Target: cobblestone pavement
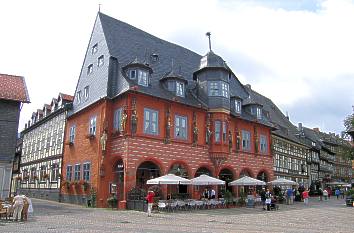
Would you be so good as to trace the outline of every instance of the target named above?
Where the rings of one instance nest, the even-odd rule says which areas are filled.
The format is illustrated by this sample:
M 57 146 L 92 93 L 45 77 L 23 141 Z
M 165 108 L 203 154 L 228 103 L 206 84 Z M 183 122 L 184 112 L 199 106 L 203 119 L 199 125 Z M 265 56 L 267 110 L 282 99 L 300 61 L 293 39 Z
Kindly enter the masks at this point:
M 198 232 L 214 233 L 239 232 L 348 232 L 354 233 L 354 208 L 346 207 L 343 199 L 338 200 L 332 199 L 326 202 L 320 202 L 316 199 L 311 199 L 308 207 L 301 203 L 296 203 L 290 206 L 286 205 L 280 205 L 279 211 L 263 211 L 261 207 L 251 208 L 242 208 L 220 209 L 189 211 L 170 213 L 156 213 L 151 217 L 147 217 L 146 213 L 134 211 L 114 211 L 107 209 L 95 209 L 48 201 L 33 199 L 35 214 L 29 217 L 29 221 L 25 222 L 13 222 L 4 220 L 0 220 L 0 232 L 31 232 L 35 233 L 46 232 L 122 232 L 126 233 L 137 232 L 161 233 Z

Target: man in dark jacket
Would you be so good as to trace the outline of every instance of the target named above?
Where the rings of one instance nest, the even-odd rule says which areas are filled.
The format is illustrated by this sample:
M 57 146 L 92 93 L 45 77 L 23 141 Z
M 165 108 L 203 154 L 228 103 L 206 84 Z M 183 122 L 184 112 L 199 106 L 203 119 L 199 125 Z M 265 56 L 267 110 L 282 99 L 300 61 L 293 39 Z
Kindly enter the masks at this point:
M 262 188 L 262 191 L 260 193 L 262 203 L 263 209 L 264 211 L 265 209 L 265 205 L 266 197 L 266 193 L 265 188 Z

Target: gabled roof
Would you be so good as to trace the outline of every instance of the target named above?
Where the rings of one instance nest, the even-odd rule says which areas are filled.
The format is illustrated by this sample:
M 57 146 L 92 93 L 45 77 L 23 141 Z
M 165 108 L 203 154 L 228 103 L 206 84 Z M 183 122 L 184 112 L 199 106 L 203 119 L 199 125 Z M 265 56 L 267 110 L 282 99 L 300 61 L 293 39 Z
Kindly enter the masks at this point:
M 29 103 L 30 101 L 26 85 L 25 80 L 23 77 L 19 76 L 3 74 L 0 74 L 0 99 L 11 100 L 25 103 Z
M 299 133 L 297 129 L 290 121 L 273 102 L 272 100 L 258 93 L 252 89 L 248 85 L 244 85 L 250 97 L 249 98 L 250 100 L 245 104 L 256 103 L 263 106 L 263 109 L 269 113 L 269 117 L 270 121 L 277 129 L 273 132 L 274 134 L 292 141 L 300 144 L 304 144 L 304 142 L 297 136 L 295 136 Z
M 59 97 L 60 95 L 62 99 L 68 101 L 72 102 L 74 98 L 75 97 L 67 94 L 61 93 L 59 93 Z

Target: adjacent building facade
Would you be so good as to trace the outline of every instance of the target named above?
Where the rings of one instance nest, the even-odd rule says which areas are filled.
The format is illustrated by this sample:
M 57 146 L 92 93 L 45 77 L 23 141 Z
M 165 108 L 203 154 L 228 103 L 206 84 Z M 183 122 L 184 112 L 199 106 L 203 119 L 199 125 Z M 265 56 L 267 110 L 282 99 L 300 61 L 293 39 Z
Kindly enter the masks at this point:
M 11 184 L 13 160 L 15 155 L 17 134 L 20 112 L 23 103 L 29 103 L 29 97 L 26 86 L 25 79 L 19 76 L 0 74 L 0 147 L 0 200 L 9 197 Z
M 61 171 L 63 151 L 63 143 L 67 113 L 72 104 L 73 98 L 72 96 L 60 93 L 57 98 L 53 98 L 50 104 L 45 104 L 43 108 L 38 110 L 32 114 L 32 118 L 29 120 L 21 134 L 23 139 L 20 169 L 20 173 L 16 179 L 20 184 L 18 185 L 20 192 L 29 196 L 55 200 L 59 200 L 60 177 Z
M 84 203 L 94 192 L 97 205 L 103 207 L 107 205 L 106 199 L 113 194 L 117 195 L 120 208 L 125 208 L 135 190 L 148 188 L 146 180 L 170 173 L 190 178 L 205 174 L 220 178 L 228 182 L 245 175 L 268 181 L 273 179 L 273 159 L 271 153 L 271 132 L 274 128 L 261 103 L 253 99 L 246 87 L 240 83 L 236 76 L 223 60 L 211 50 L 203 57 L 180 46 L 164 41 L 138 29 L 98 12 L 76 90 L 72 108 L 67 121 L 63 166 L 62 201 Z M 162 194 L 165 198 L 170 192 L 199 198 L 201 190 L 181 185 L 173 190 L 163 187 Z M 235 192 L 232 188 L 227 186 L 228 190 Z

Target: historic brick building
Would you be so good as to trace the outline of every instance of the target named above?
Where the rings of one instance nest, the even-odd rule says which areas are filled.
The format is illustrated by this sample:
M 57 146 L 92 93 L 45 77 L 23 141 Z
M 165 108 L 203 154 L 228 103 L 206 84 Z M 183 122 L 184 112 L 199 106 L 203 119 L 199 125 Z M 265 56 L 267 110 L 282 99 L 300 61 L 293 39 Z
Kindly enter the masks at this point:
M 12 174 L 13 161 L 15 156 L 17 133 L 21 108 L 23 103 L 29 103 L 29 97 L 24 77 L 19 76 L 0 74 L 0 200 L 9 197 Z
M 273 180 L 273 159 L 271 153 L 271 131 L 273 127 L 262 106 L 239 81 L 235 75 L 222 59 L 211 50 L 203 57 L 187 49 L 160 39 L 138 29 L 103 14 L 98 13 L 75 93 L 73 108 L 68 117 L 65 136 L 63 165 L 62 200 L 77 203 L 84 203 L 90 193 L 95 193 L 97 205 L 102 207 L 107 205 L 106 199 L 113 193 L 117 193 L 120 207 L 124 208 L 128 193 L 135 187 L 147 189 L 146 180 L 170 173 L 174 173 L 188 178 L 192 178 L 204 173 L 223 179 L 228 182 L 247 174 L 268 181 Z M 195 189 L 187 186 L 181 186 L 174 192 L 185 193 L 196 197 Z M 79 184 L 89 184 L 92 189 L 88 189 Z M 163 187 L 165 198 L 167 189 Z

